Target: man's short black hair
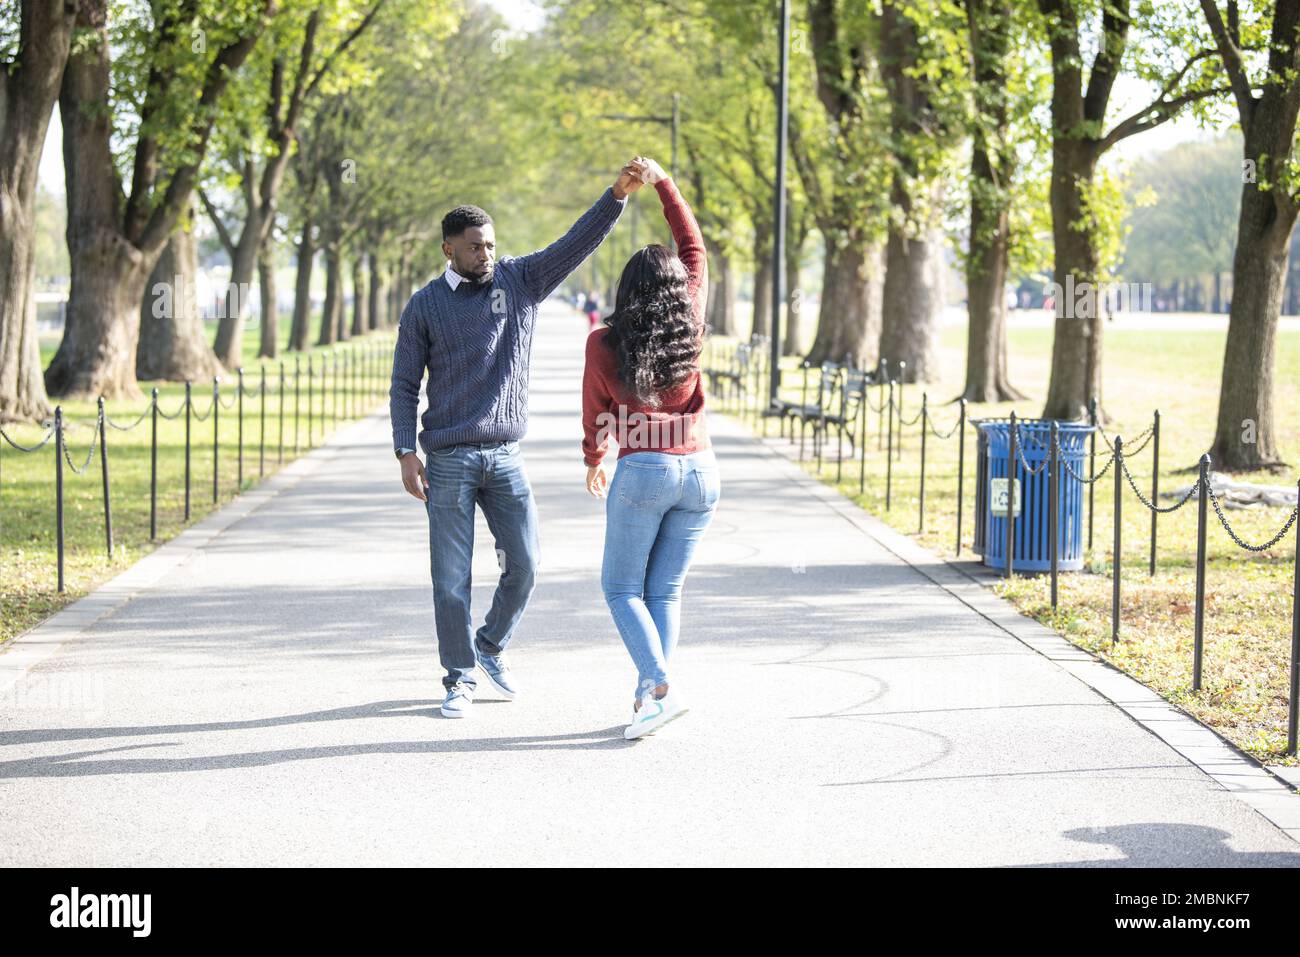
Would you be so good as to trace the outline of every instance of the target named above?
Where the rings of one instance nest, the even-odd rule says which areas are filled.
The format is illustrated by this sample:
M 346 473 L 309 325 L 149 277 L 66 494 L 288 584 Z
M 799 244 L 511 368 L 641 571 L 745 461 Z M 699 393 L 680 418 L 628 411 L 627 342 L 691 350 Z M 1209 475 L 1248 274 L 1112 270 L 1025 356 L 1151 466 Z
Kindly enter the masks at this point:
M 489 214 L 479 207 L 472 205 L 462 205 L 455 208 L 445 215 L 441 222 L 443 239 L 445 241 L 462 234 L 468 228 L 490 225 L 493 221 Z

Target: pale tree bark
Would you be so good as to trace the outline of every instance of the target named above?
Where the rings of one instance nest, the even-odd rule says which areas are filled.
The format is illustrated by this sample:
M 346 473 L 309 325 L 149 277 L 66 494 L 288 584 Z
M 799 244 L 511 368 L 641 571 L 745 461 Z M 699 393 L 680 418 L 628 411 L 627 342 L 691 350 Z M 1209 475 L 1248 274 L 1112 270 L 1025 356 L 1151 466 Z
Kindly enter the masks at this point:
M 720 336 L 733 336 L 737 334 L 734 311 L 735 301 L 735 277 L 730 258 L 722 248 L 706 239 L 706 248 L 709 259 L 709 291 L 706 309 L 706 323 L 712 327 L 712 334 Z
M 52 414 L 42 375 L 34 298 L 35 208 L 39 166 L 48 126 L 68 55 L 77 8 L 74 2 L 53 3 L 48 0 L 24 0 L 21 5 L 17 53 L 13 63 L 0 63 L 0 420 L 40 420 Z
M 1224 92 L 1221 88 L 1200 87 L 1180 92 L 1179 85 L 1192 67 L 1213 51 L 1192 52 L 1162 87 L 1157 99 L 1106 129 L 1104 125 L 1113 87 L 1122 69 L 1132 15 L 1132 0 L 1113 0 L 1102 8 L 1100 35 L 1087 41 L 1094 49 L 1085 90 L 1083 79 L 1084 56 L 1078 6 L 1068 0 L 1037 0 L 1044 19 L 1053 66 L 1052 115 L 1053 140 L 1050 191 L 1054 245 L 1054 281 L 1059 288 L 1096 289 L 1102 278 L 1096 229 L 1085 227 L 1085 196 L 1093 189 L 1095 172 L 1103 154 L 1121 140 L 1166 122 L 1188 103 Z M 1097 400 L 1099 422 L 1108 418 L 1101 402 L 1102 321 L 1096 315 L 1099 298 L 1080 294 L 1067 303 L 1058 295 L 1049 389 L 1041 417 L 1071 420 L 1085 419 L 1092 401 Z
M 905 146 L 896 156 L 891 191 L 894 210 L 886 246 L 882 328 L 879 349 L 881 357 L 888 361 L 891 376 L 901 373 L 902 382 L 924 382 L 937 378 L 938 332 L 942 306 L 942 286 L 935 286 L 935 258 L 942 255 L 943 236 L 938 227 L 942 190 L 941 181 L 919 182 L 919 161 Z M 881 74 L 891 99 L 891 133 L 895 142 L 906 143 L 937 124 L 925 83 L 914 74 L 920 54 L 916 25 L 895 0 L 885 0 L 880 21 L 880 48 Z
M 224 371 L 208 343 L 197 301 L 197 278 L 198 264 L 197 243 L 193 232 L 194 212 L 191 207 L 191 212 L 175 231 L 162 252 L 148 280 L 140 309 L 140 336 L 136 359 L 136 378 L 142 380 L 155 380 L 204 382 Z
M 234 291 L 247 289 L 273 227 L 281 188 L 304 109 L 336 62 L 371 24 L 387 0 L 376 0 L 365 16 L 323 60 L 317 69 L 313 67 L 322 13 L 313 10 L 306 21 L 296 70 L 290 79 L 284 56 L 276 56 L 272 64 L 267 116 L 267 140 L 273 148 L 260 173 L 250 158 L 241 165 L 245 216 L 239 236 L 233 243 L 231 284 Z M 215 350 L 225 364 L 237 363 L 242 352 L 242 329 L 247 310 L 247 296 L 241 296 L 238 302 L 231 302 L 220 321 Z M 209 209 L 215 221 L 216 211 Z
M 864 91 L 875 67 L 869 45 L 842 23 L 848 9 L 832 0 L 815 0 L 809 4 L 817 95 L 833 134 L 832 159 L 834 174 L 823 183 L 822 165 L 811 152 L 799 111 L 790 114 L 790 152 L 824 245 L 822 293 L 815 335 L 805 360 L 813 364 L 844 361 L 846 356 L 859 367 L 875 368 L 880 330 L 880 298 L 883 273 L 879 246 L 865 232 L 866 225 L 883 216 L 883 199 L 865 188 L 861 176 L 876 159 L 868 129 L 873 117 Z
M 255 30 L 218 51 L 204 74 L 201 90 L 184 124 L 191 141 L 184 164 L 164 175 L 162 143 L 148 131 L 136 137 L 130 192 L 125 194 L 110 146 L 114 130 L 108 105 L 111 92 L 106 0 L 86 0 L 78 14 L 77 26 L 86 30 L 89 41 L 69 57 L 59 97 L 64 134 L 64 162 L 68 193 L 68 235 L 72 282 L 64 336 L 44 379 L 49 394 L 67 397 L 143 398 L 134 375 L 140 328 L 140 305 L 148 277 L 191 198 L 216 113 L 215 106 L 235 70 L 244 62 L 275 6 L 275 0 L 265 0 Z M 141 114 L 141 131 L 171 105 L 164 101 L 176 79 L 171 59 L 163 57 L 150 67 Z M 178 14 L 165 16 L 155 29 L 160 48 L 190 43 L 187 23 Z
M 1232 293 L 1215 436 L 1209 451 L 1214 468 L 1238 471 L 1286 468 L 1278 447 L 1273 404 L 1276 338 L 1292 234 L 1300 208 L 1295 195 L 1278 182 L 1293 162 L 1297 120 L 1300 110 L 1300 1 L 1280 0 L 1274 7 L 1267 75 L 1273 80 L 1256 96 L 1243 66 L 1236 5 L 1231 3 L 1226 25 L 1213 2 L 1203 0 L 1202 6 L 1231 85 L 1243 133 L 1243 157 L 1254 176 L 1244 176 L 1233 265 Z
M 364 254 L 358 252 L 353 259 L 352 278 L 353 302 L 353 313 L 351 334 L 354 336 L 363 334 L 368 329 L 367 310 L 367 297 L 365 289 L 365 281 Z
M 342 283 L 341 252 L 337 240 L 330 238 L 325 241 L 324 246 L 326 273 L 326 291 L 316 345 L 323 346 L 332 344 L 340 339 L 340 328 L 342 309 Z
M 972 66 L 976 115 L 972 127 L 972 153 L 970 177 L 970 245 L 966 265 L 968 323 L 966 381 L 962 395 L 968 402 L 998 402 L 1028 398 L 1010 384 L 1007 367 L 1006 310 L 1004 289 L 1007 279 L 1010 242 L 1010 210 L 1017 158 L 1005 139 L 1008 111 L 1006 64 L 1011 52 L 1011 10 L 1007 0 L 965 0 Z
M 311 310 L 311 281 L 316 250 L 313 219 L 309 212 L 303 224 L 297 248 L 295 295 L 288 349 L 292 351 L 304 351 L 307 347 Z
M 787 301 L 783 330 L 782 356 L 800 355 L 804 350 L 804 315 L 799 266 L 808 232 L 806 215 L 796 216 L 792 214 L 788 218 L 787 240 L 785 247 L 785 265 Z
M 387 326 L 387 316 L 382 315 L 382 305 L 385 301 L 378 254 L 372 250 L 367 256 L 368 276 L 368 315 L 371 329 L 376 330 Z
M 260 336 L 258 358 L 268 358 L 273 359 L 278 357 L 278 292 L 276 282 L 276 259 L 274 245 L 269 242 L 264 245 L 258 266 L 261 311 Z

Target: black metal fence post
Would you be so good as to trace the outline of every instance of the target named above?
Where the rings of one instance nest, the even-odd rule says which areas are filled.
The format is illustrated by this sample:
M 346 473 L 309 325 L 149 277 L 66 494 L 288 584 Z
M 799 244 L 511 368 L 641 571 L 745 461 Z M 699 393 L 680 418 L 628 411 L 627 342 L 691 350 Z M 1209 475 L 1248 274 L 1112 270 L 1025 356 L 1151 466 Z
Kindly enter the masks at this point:
M 238 424 L 237 441 L 238 445 L 237 458 L 238 463 L 237 470 L 237 492 L 242 490 L 243 484 L 243 442 L 244 408 L 243 404 L 244 390 L 244 371 L 242 366 L 238 368 L 237 416 Z
M 1151 503 L 1158 504 L 1159 499 L 1159 456 L 1160 434 L 1160 413 L 1158 409 L 1153 412 L 1153 470 Z M 1149 564 L 1149 575 L 1154 576 L 1156 572 L 1157 542 L 1157 530 L 1158 510 L 1150 509 L 1151 534 Z
M 967 409 L 967 401 L 963 396 L 960 400 L 959 423 L 958 429 L 959 439 L 959 457 L 957 477 L 957 512 L 956 535 L 956 555 L 960 557 L 962 544 L 964 461 L 965 429 Z
M 903 433 L 903 406 L 906 366 L 906 360 L 899 360 L 899 371 L 896 379 L 898 383 L 896 411 L 898 418 L 898 432 L 896 446 L 897 456 L 901 462 L 901 456 Z
M 890 379 L 887 403 L 888 411 L 888 434 L 886 450 L 886 463 L 887 467 L 886 484 L 886 510 L 890 510 L 892 495 L 892 476 L 894 425 L 894 400 L 895 382 Z
M 1050 553 L 1050 589 L 1051 605 L 1054 613 L 1058 608 L 1059 492 L 1060 477 L 1059 472 L 1059 426 L 1057 420 L 1051 422 L 1049 465 L 1049 510 L 1048 545 Z
M 1297 521 L 1294 568 L 1292 630 L 1289 693 L 1288 737 L 1287 755 L 1297 756 L 1297 736 L 1300 724 L 1300 522 Z M 1300 508 L 1300 481 L 1297 481 L 1297 503 Z
M 185 408 L 186 412 L 185 429 L 185 458 L 184 521 L 189 522 L 191 515 L 191 429 L 192 407 L 192 384 L 189 379 L 185 382 Z
M 286 397 L 285 389 L 286 379 L 284 361 L 280 360 L 278 364 L 279 368 L 279 385 L 278 418 L 279 422 L 278 433 L 278 464 L 282 464 L 284 455 L 284 432 Z
M 1014 512 L 1016 481 L 1017 432 L 1016 417 L 1014 410 L 1009 415 L 1009 439 L 1007 468 L 1006 535 L 1005 578 L 1010 579 L 1014 577 L 1013 561 L 1015 537 L 1015 517 Z
M 307 443 L 307 449 L 313 448 L 314 398 L 314 368 L 313 357 L 309 354 L 307 366 L 307 424 L 308 428 Z
M 215 505 L 218 501 L 219 479 L 219 413 L 220 409 L 219 388 L 219 377 L 213 376 L 213 402 L 212 406 L 213 426 L 213 482 L 212 500 Z
M 1121 492 L 1123 464 L 1122 459 L 1122 437 L 1116 436 L 1114 442 L 1113 458 L 1114 478 L 1113 531 L 1112 619 L 1112 645 L 1118 640 L 1120 617 L 1120 584 L 1122 539 L 1121 541 L 1122 523 L 1121 519 L 1122 499 Z
M 925 489 L 928 411 L 928 393 L 923 392 L 923 396 L 920 417 L 921 440 L 920 459 L 919 508 L 918 533 L 922 533 L 924 529 L 925 507 Z
M 300 381 L 301 375 L 300 360 L 300 356 L 295 356 L 294 383 L 294 439 L 293 448 L 296 455 L 299 447 L 300 409 Z
M 881 389 L 879 397 L 878 422 L 878 451 L 883 450 L 885 433 L 884 421 L 886 409 L 886 383 L 890 381 L 887 372 L 887 359 L 881 358 L 880 363 L 882 372 L 880 383 Z
M 1198 487 L 1198 512 L 1194 633 L 1193 691 L 1200 691 L 1201 685 L 1203 654 L 1204 620 L 1204 602 L 1206 567 L 1207 504 L 1209 487 L 1208 476 L 1210 461 L 1209 453 L 1204 453 L 1200 460 Z
M 56 484 L 56 536 L 57 558 L 57 591 L 62 594 L 65 590 L 64 559 L 64 531 L 63 470 L 63 426 L 61 405 L 55 407 L 55 441 L 54 445 Z
M 266 416 L 266 367 L 263 361 L 260 371 L 260 400 L 259 423 L 259 477 L 264 476 Z
M 106 441 L 107 430 L 106 413 L 102 394 L 97 400 L 98 414 L 98 423 L 101 457 L 101 467 L 104 505 L 107 557 L 111 563 L 114 547 L 112 517 L 110 495 L 110 481 L 108 455 Z
M 1088 497 L 1088 549 L 1090 552 L 1093 546 L 1094 512 L 1095 479 L 1096 475 L 1095 460 L 1098 408 L 1097 400 L 1095 396 L 1089 402 L 1089 417 L 1092 428 L 1089 435 L 1089 474 Z
M 157 537 L 157 464 L 158 432 L 158 390 L 155 386 L 151 391 L 151 446 L 150 457 L 151 461 L 150 482 L 150 529 L 149 540 L 154 541 Z
M 860 435 L 856 450 L 860 455 L 859 494 L 865 494 L 865 468 L 867 435 L 866 430 L 867 426 L 866 417 L 868 405 L 869 383 L 864 375 L 862 386 L 862 395 L 859 409 Z

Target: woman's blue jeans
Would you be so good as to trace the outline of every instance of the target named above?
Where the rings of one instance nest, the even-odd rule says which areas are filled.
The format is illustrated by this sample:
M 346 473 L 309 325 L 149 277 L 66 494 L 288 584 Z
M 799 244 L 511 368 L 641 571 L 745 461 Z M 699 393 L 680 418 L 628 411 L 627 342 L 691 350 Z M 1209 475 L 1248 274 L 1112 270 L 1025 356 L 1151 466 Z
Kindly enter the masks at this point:
M 678 639 L 681 594 L 695 547 L 709 525 L 720 496 L 719 474 L 712 448 L 685 455 L 646 451 L 636 452 L 620 458 L 606 497 L 606 528 L 602 572 L 602 590 L 614 621 L 638 671 L 637 697 L 668 681 L 667 665 Z

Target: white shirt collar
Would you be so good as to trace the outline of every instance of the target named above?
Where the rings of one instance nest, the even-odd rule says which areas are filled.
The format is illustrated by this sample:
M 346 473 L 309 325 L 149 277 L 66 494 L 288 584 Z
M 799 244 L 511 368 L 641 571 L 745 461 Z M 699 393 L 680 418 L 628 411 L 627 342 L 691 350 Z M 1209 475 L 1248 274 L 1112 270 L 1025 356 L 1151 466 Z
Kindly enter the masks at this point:
M 455 291 L 458 286 L 466 278 L 458 274 L 449 264 L 445 270 L 444 276 L 451 289 Z

